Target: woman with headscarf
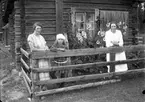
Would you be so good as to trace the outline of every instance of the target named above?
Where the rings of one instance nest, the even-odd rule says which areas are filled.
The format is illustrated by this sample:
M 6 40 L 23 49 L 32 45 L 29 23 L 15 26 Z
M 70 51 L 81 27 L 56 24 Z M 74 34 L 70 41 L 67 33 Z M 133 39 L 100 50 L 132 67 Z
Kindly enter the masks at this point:
M 49 50 L 48 45 L 47 47 L 46 42 L 44 38 L 41 34 L 42 29 L 42 25 L 38 22 L 36 22 L 35 24 L 34 22 L 33 29 L 34 29 L 33 33 L 28 36 L 27 41 L 29 45 L 31 53 L 33 50 L 41 51 L 42 50 Z M 44 59 L 39 59 L 36 63 L 36 60 L 32 60 L 31 65 L 34 67 L 36 67 L 37 62 L 38 63 L 38 67 L 41 68 L 50 68 L 50 64 L 48 60 Z M 50 80 L 50 76 L 49 73 L 39 73 L 39 79 L 42 81 L 46 80 Z M 46 86 L 44 86 L 43 85 L 42 90 L 46 90 Z M 36 80 L 36 75 L 35 78 Z
M 112 22 L 110 26 L 111 26 L 111 29 L 107 31 L 106 30 L 105 39 L 106 43 L 106 47 L 121 46 L 123 46 L 123 39 L 122 34 L 120 30 L 117 30 L 117 26 L 115 22 Z M 118 64 L 120 65 L 115 65 L 115 72 L 127 71 L 128 69 L 127 64 Z M 122 60 L 126 60 L 126 56 L 124 50 L 123 52 L 119 52 L 115 54 L 115 61 Z M 110 53 L 108 53 L 106 57 L 107 61 L 110 61 Z M 110 72 L 110 66 L 108 66 L 108 72 Z

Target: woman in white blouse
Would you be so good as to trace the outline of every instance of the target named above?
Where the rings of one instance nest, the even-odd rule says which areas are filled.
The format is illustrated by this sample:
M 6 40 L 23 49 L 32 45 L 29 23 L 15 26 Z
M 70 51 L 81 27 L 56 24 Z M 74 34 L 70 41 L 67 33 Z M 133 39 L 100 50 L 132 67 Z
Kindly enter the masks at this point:
M 35 50 L 39 51 L 44 50 L 49 50 L 48 45 L 47 47 L 46 42 L 44 38 L 41 34 L 42 28 L 41 24 L 38 22 L 37 22 L 33 25 L 34 31 L 34 32 L 28 36 L 27 40 L 31 51 Z M 46 59 L 39 59 L 36 63 L 36 60 L 32 60 L 31 63 L 32 66 L 35 66 L 37 64 L 38 66 L 36 67 L 43 68 L 50 68 L 50 62 Z M 46 80 L 50 80 L 50 77 L 49 73 L 45 72 L 43 73 L 39 73 L 39 78 L 41 81 L 44 80 L 42 81 Z M 36 75 L 34 75 L 34 80 L 36 77 Z M 46 90 L 46 87 L 43 89 Z
M 121 46 L 123 46 L 123 39 L 121 31 L 117 29 L 117 27 L 116 23 L 112 22 L 110 26 L 111 26 L 111 29 L 107 31 L 106 32 L 105 37 L 106 47 Z M 127 64 L 118 64 L 120 65 L 115 65 L 115 72 L 127 71 L 128 69 Z M 122 60 L 126 60 L 126 56 L 124 50 L 123 52 L 119 52 L 115 54 L 115 61 Z M 110 55 L 108 52 L 106 57 L 107 61 L 110 61 Z M 110 72 L 110 66 L 108 66 L 108 72 Z

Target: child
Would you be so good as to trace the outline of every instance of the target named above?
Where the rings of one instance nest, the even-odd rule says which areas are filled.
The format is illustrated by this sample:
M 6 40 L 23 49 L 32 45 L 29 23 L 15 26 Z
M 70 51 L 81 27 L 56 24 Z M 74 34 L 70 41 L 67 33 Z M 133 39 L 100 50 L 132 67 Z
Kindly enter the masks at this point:
M 68 45 L 66 37 L 62 34 L 57 34 L 56 36 L 56 40 L 50 49 L 52 51 L 56 51 L 54 52 L 59 51 L 64 51 L 68 49 Z M 70 62 L 68 57 L 61 57 L 59 58 L 54 58 L 53 61 L 53 65 L 57 66 L 61 66 L 69 64 Z M 58 78 L 62 78 L 71 76 L 71 71 L 67 71 L 66 70 L 62 71 L 55 71 L 54 73 L 54 77 L 58 79 Z

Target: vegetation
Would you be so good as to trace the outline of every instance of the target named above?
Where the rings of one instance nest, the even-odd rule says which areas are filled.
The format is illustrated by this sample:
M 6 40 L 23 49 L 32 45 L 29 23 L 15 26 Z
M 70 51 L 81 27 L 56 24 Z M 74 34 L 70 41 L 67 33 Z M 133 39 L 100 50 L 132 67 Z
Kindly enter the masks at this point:
M 67 22 L 65 25 L 65 33 L 69 34 L 68 35 L 69 45 L 70 49 L 90 48 L 103 47 L 104 47 L 104 43 L 105 43 L 102 38 L 104 37 L 104 35 L 102 36 L 98 36 L 98 38 L 96 39 L 91 40 L 87 39 L 85 39 L 81 42 L 77 39 L 76 35 L 72 32 L 72 26 L 70 22 Z M 90 56 L 86 56 L 72 57 L 71 59 L 73 64 L 79 64 L 95 62 L 106 61 L 106 54 L 98 54 L 100 55 Z M 97 67 L 97 69 L 94 65 L 93 68 L 89 68 L 84 70 L 77 70 L 74 72 L 78 74 L 82 74 L 99 73 L 103 73 L 107 71 L 107 67 L 105 66 Z M 126 55 L 127 59 L 140 58 L 142 57 L 143 53 L 144 52 L 138 52 L 140 51 L 135 52 L 131 51 L 133 52 L 126 52 Z M 136 63 L 128 64 L 129 69 L 134 69 L 143 68 L 144 64 L 143 62 L 138 62 Z M 138 32 L 135 30 L 133 30 L 133 34 L 134 38 L 132 38 L 132 45 L 136 45 L 138 44 L 138 40 L 135 38 Z M 124 32 L 124 30 L 120 28 L 122 32 L 123 30 Z M 99 38 L 99 44 L 97 41 Z

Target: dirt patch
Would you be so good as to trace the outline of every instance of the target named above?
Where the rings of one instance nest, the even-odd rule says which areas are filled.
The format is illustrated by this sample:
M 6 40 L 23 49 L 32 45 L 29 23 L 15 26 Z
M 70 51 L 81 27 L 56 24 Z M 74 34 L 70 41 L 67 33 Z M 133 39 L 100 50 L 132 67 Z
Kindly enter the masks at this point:
M 16 101 L 17 100 L 19 102 L 18 100 L 22 98 L 27 96 L 27 92 L 24 81 L 23 81 L 22 77 L 18 76 L 18 74 L 14 74 L 16 75 L 12 75 L 5 80 L 4 82 L 2 81 L 1 80 L 2 86 L 1 85 L 2 93 L 2 98 L 4 102 L 6 101 L 10 102 L 14 100 Z
M 13 101 L 14 100 L 18 100 L 24 97 L 25 96 L 23 92 L 17 91 L 16 90 L 8 93 L 9 99 Z
M 0 78 L 0 92 L 1 92 L 0 94 L 2 102 L 14 102 L 12 101 L 16 102 L 16 101 L 20 102 L 20 99 L 26 97 L 27 95 L 27 91 L 23 80 L 22 77 L 19 76 L 19 72 L 16 70 L 15 69 L 15 64 L 12 58 L 10 53 L 9 52 L 8 50 L 7 52 L 5 48 L 2 52 L 0 49 L 0 73 L 1 71 Z M 26 102 L 28 102 L 27 100 Z

